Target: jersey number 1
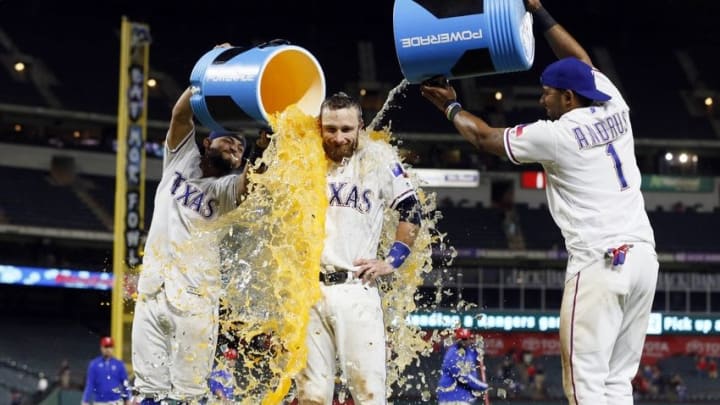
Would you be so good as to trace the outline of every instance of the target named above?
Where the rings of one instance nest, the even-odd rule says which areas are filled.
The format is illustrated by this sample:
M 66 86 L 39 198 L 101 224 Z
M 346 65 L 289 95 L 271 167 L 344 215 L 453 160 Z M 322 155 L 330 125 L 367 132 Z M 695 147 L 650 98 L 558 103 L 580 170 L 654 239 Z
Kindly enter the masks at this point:
M 622 164 L 612 143 L 607 143 L 606 154 L 610 155 L 613 160 L 613 162 L 617 176 L 621 186 L 621 191 L 629 187 L 623 173 L 622 168 Z

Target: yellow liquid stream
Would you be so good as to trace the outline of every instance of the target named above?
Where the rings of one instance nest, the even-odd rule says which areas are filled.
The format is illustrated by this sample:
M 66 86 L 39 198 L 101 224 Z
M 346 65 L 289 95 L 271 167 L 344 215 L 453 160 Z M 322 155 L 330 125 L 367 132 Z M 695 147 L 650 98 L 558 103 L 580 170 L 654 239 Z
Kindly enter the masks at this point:
M 278 404 L 288 400 L 293 378 L 304 368 L 307 355 L 305 340 L 310 309 L 321 298 L 318 277 L 325 233 L 325 216 L 328 203 L 326 178 L 328 163 L 324 152 L 316 119 L 291 106 L 284 111 L 273 115 L 271 119 L 275 134 L 263 156 L 268 168 L 264 173 L 255 172 L 259 162 L 249 172 L 252 191 L 239 207 L 214 222 L 197 236 L 221 241 L 221 270 L 225 293 L 221 300 L 220 333 L 237 341 L 241 371 L 234 370 L 240 382 L 235 388 L 236 402 L 246 404 Z M 408 315 L 417 310 L 414 298 L 418 286 L 423 285 L 423 275 L 432 271 L 432 246 L 442 241 L 443 236 L 434 231 L 437 220 L 434 194 L 427 194 L 418 185 L 418 197 L 422 204 L 424 219 L 410 256 L 398 271 L 380 281 L 388 348 L 387 370 L 388 395 L 412 388 L 423 389 L 429 376 L 404 376 L 403 371 L 421 355 L 429 355 L 440 338 L 436 331 L 429 336 L 407 322 Z M 379 252 L 386 253 L 394 240 L 398 216 L 394 210 L 386 209 Z M 381 141 L 397 155 L 390 129 L 361 134 L 361 140 Z M 389 164 L 377 161 L 368 164 Z M 425 391 L 423 397 L 432 395 Z

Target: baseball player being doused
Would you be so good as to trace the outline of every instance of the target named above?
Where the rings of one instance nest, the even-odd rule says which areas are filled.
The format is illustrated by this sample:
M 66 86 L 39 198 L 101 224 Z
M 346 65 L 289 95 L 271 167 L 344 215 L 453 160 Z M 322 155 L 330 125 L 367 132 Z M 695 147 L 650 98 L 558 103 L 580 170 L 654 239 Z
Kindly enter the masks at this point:
M 454 89 L 446 82 L 440 85 L 434 83 L 421 86 L 421 93 L 445 114 L 461 135 L 479 149 L 506 158 L 516 164 L 540 162 L 547 176 L 547 196 L 551 214 L 563 234 L 569 254 L 560 320 L 561 353 L 564 390 L 570 404 L 625 405 L 633 403 L 631 381 L 639 366 L 658 275 L 658 265 L 653 232 L 647 216 L 641 191 L 641 176 L 634 153 L 634 143 L 628 105 L 608 77 L 594 68 L 588 54 L 565 29 L 556 22 L 537 0 L 528 0 L 526 6 L 559 60 L 549 65 L 541 74 L 542 92 L 540 103 L 546 110 L 549 119 L 507 128 L 492 128 L 482 119 L 461 108 Z
M 338 93 L 326 99 L 322 104 L 319 119 L 323 145 L 329 163 L 327 177 L 327 192 L 329 203 L 326 215 L 326 234 L 321 261 L 320 286 L 322 295 L 320 300 L 311 310 L 306 339 L 308 350 L 307 365 L 296 379 L 298 404 L 331 404 L 333 399 L 336 370 L 336 356 L 343 375 L 347 378 L 350 391 L 355 404 L 386 404 L 386 356 L 385 331 L 381 301 L 376 279 L 397 271 L 411 252 L 421 218 L 421 209 L 414 187 L 391 146 L 384 142 L 370 140 L 364 131 L 361 107 L 356 100 L 343 93 Z M 394 242 L 386 258 L 378 258 L 378 250 L 386 207 L 398 210 L 399 218 Z

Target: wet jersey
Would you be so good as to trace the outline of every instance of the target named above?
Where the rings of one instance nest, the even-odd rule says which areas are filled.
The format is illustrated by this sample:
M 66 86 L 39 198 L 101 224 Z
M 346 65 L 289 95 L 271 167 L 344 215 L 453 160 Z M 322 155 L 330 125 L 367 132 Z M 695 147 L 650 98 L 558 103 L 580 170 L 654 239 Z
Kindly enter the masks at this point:
M 236 207 L 238 175 L 229 175 L 221 177 L 202 177 L 200 166 L 200 153 L 194 141 L 194 132 L 191 132 L 175 150 L 165 149 L 162 177 L 156 191 L 153 216 L 145 248 L 145 255 L 138 287 L 139 293 L 155 293 L 164 284 L 169 301 L 176 307 L 191 310 L 197 303 L 205 302 L 214 305 L 218 298 L 220 286 L 219 273 L 219 255 L 217 241 L 212 237 L 194 237 L 192 232 L 200 232 L 203 225 Z
M 415 189 L 401 163 L 396 159 L 391 146 L 381 142 L 366 140 L 363 146 L 357 150 L 353 156 L 338 164 L 331 163 L 327 178 L 327 193 L 329 202 L 326 218 L 326 236 L 322 259 L 322 265 L 331 265 L 341 269 L 354 270 L 353 261 L 360 258 L 373 259 L 377 257 L 377 251 L 384 220 L 384 211 L 386 207 L 395 208 L 399 202 L 415 194 Z

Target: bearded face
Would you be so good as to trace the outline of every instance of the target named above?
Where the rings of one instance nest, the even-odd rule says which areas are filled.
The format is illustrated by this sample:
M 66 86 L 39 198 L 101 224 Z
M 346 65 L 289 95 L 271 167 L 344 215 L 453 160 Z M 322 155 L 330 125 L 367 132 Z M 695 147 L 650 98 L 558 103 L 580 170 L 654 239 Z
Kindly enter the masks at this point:
M 358 112 L 355 108 L 342 108 L 335 110 L 324 110 L 321 117 L 321 126 L 323 147 L 328 158 L 336 162 L 340 162 L 345 158 L 351 157 L 354 153 L 357 147 L 358 137 L 362 124 L 359 119 Z
M 211 148 L 206 150 L 206 157 L 210 165 L 211 165 L 221 173 L 221 175 L 225 175 L 230 174 L 234 167 L 234 162 L 232 156 L 227 156 L 220 150 L 216 148 Z
M 350 142 L 339 144 L 332 140 L 323 140 L 323 147 L 326 154 L 328 158 L 336 162 L 341 162 L 345 158 L 349 158 L 353 155 L 355 150 L 357 146 L 357 137 Z
M 232 170 L 237 169 L 241 166 L 244 149 L 244 144 L 232 136 L 224 136 L 212 140 L 206 139 L 205 150 L 205 159 L 212 168 L 217 171 L 219 176 L 230 174 Z

